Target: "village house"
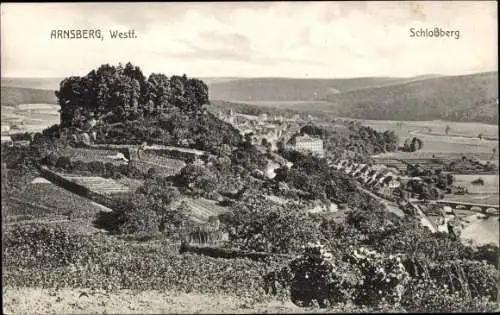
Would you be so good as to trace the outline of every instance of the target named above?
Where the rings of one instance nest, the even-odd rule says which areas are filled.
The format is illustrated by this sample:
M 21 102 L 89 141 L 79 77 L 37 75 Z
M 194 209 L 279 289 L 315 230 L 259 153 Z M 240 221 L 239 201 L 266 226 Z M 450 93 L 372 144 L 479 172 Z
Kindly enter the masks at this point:
M 258 116 L 260 121 L 262 121 L 262 122 L 267 120 L 268 118 L 268 117 L 266 113 L 263 113 Z
M 2 125 L 1 127 L 1 131 L 2 135 L 4 133 L 8 133 L 10 130 L 10 126 L 6 125 Z
M 1 138 L 1 143 L 2 147 L 7 146 L 7 147 L 11 147 L 13 146 L 13 142 L 10 136 L 6 136 L 2 135 Z

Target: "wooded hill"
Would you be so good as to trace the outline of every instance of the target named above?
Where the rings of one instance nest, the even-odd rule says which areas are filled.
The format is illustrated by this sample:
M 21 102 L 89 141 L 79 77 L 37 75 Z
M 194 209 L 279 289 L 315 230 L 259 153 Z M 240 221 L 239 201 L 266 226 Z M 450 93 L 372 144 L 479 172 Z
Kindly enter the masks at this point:
M 342 116 L 365 119 L 386 120 L 430 120 L 439 119 L 457 121 L 473 121 L 491 123 L 497 123 L 498 117 L 498 72 L 488 72 L 473 75 L 442 77 L 429 79 L 397 85 L 353 91 L 329 96 L 328 101 L 332 103 L 335 112 Z
M 219 100 L 258 101 L 297 101 L 326 100 L 329 95 L 334 95 L 339 93 L 374 87 L 398 84 L 424 79 L 425 77 L 404 78 L 386 77 L 367 77 L 363 78 L 333 79 L 311 79 L 307 78 L 303 79 L 285 78 L 253 78 L 239 79 L 222 82 L 215 82 L 209 83 L 210 93 L 210 99 Z

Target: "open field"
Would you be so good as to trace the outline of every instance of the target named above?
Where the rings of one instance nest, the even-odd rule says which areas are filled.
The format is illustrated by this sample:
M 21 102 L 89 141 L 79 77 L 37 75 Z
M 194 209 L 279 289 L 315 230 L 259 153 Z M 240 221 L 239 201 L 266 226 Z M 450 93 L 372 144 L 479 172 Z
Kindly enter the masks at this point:
M 476 137 L 479 133 L 492 138 L 498 138 L 498 126 L 476 123 L 453 123 L 437 121 L 430 121 L 414 122 L 404 121 L 401 128 L 397 127 L 398 121 L 362 121 L 366 124 L 379 131 L 386 130 L 392 130 L 396 132 L 400 139 L 401 146 L 406 138 L 419 137 L 423 142 L 423 148 L 416 152 L 393 152 L 376 155 L 377 158 L 390 158 L 407 160 L 410 162 L 415 159 L 429 159 L 434 157 L 443 159 L 459 159 L 463 156 L 475 157 L 483 161 L 489 161 L 498 165 L 498 141 L 481 139 Z M 443 134 L 439 135 L 434 133 L 429 134 L 426 128 L 436 128 L 437 125 L 442 130 Z M 451 127 L 450 136 L 444 135 L 444 129 L 448 123 Z
M 462 202 L 467 202 L 481 204 L 495 205 L 499 205 L 499 197 L 498 193 L 494 194 L 475 194 L 455 195 L 445 196 L 446 200 Z
M 437 120 L 431 121 L 408 121 L 386 120 L 359 120 L 364 124 L 369 126 L 379 131 L 389 130 L 393 130 L 401 137 L 407 136 L 413 131 L 417 131 L 421 133 L 429 132 L 429 127 L 432 133 L 437 133 L 445 135 L 445 129 L 448 124 L 451 128 L 449 132 L 449 136 L 460 136 L 473 137 L 477 138 L 478 134 L 481 133 L 485 136 L 494 138 L 498 138 L 498 126 L 489 124 L 479 123 L 453 122 Z M 400 121 L 402 124 L 401 128 L 397 125 Z
M 472 194 L 498 194 L 499 188 L 499 180 L 498 175 L 455 175 L 455 185 L 459 185 L 465 188 Z M 478 179 L 479 177 L 484 181 L 484 185 L 477 185 L 470 183 L 473 181 Z
M 455 179 L 454 186 L 462 186 L 468 190 L 469 194 L 459 195 L 450 195 L 444 196 L 446 200 L 466 202 L 481 204 L 495 205 L 499 205 L 499 182 L 498 175 L 455 175 Z M 484 180 L 484 185 L 475 185 L 470 182 L 480 178 Z
M 334 105 L 325 101 L 319 100 L 294 101 L 255 101 L 249 100 L 247 101 L 229 100 L 229 102 L 246 104 L 258 106 L 268 107 L 280 109 L 287 109 L 300 111 L 305 107 L 310 109 L 314 111 L 314 107 L 319 105 L 324 106 L 334 106 Z
M 1 122 L 2 126 L 10 126 L 12 132 L 40 132 L 44 129 L 52 125 L 59 123 L 60 117 L 58 112 L 59 106 L 54 104 L 40 103 L 36 103 L 32 104 L 22 104 L 11 106 L 2 105 L 1 114 Z

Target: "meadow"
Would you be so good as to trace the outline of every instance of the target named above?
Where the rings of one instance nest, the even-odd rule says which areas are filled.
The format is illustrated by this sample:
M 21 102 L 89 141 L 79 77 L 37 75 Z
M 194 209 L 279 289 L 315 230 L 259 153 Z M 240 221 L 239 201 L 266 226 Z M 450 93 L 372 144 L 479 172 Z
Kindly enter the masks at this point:
M 499 180 L 498 175 L 455 175 L 455 185 L 459 185 L 464 187 L 472 194 L 494 194 L 494 193 L 498 194 L 499 188 Z M 472 181 L 479 179 L 480 177 L 484 181 L 484 185 L 478 185 L 472 184 Z
M 400 146 L 404 143 L 405 139 L 410 139 L 414 137 L 420 138 L 423 142 L 423 148 L 416 152 L 393 152 L 376 155 L 380 158 L 394 158 L 407 160 L 416 159 L 429 159 L 433 157 L 439 158 L 456 159 L 460 159 L 463 155 L 477 158 L 483 161 L 489 161 L 498 165 L 498 140 L 491 140 L 479 139 L 477 136 L 481 133 L 485 136 L 492 139 L 498 139 L 498 126 L 479 123 L 459 123 L 439 121 L 420 121 L 416 122 L 408 121 L 402 121 L 401 128 L 398 121 L 382 121 L 364 120 L 360 122 L 380 131 L 385 130 L 391 130 L 395 131 L 400 139 Z M 448 135 L 445 134 L 445 129 L 448 124 L 451 128 Z
M 22 104 L 11 106 L 2 105 L 1 116 L 1 122 L 2 126 L 10 126 L 12 132 L 40 132 L 44 129 L 54 124 L 59 124 L 60 116 L 58 112 L 59 106 L 54 104 L 40 103 L 36 103 L 34 104 Z

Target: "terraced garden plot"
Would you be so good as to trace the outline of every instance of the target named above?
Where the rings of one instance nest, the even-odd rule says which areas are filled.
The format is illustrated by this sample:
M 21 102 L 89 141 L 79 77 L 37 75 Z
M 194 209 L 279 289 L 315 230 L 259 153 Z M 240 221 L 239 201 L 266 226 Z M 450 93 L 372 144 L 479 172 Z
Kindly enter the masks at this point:
M 77 184 L 87 188 L 92 191 L 98 193 L 98 194 L 109 195 L 117 193 L 127 193 L 131 190 L 129 187 L 122 184 L 113 179 L 100 177 L 88 176 L 63 175 L 64 178 Z
M 150 156 L 146 158 L 141 155 L 141 160 L 133 160 L 133 165 L 140 169 L 145 173 L 152 168 L 156 170 L 160 174 L 163 176 L 171 176 L 177 174 L 186 164 L 182 161 L 174 159 L 166 158 L 159 156 L 155 156 L 154 158 Z
M 78 148 L 73 148 L 69 147 L 67 148 L 62 148 L 57 151 L 60 155 L 69 157 L 73 160 L 79 160 L 85 162 L 100 161 L 104 163 L 112 163 L 116 165 L 120 165 L 126 163 L 125 161 L 113 159 L 112 157 L 117 155 L 121 151 L 115 150 L 98 149 Z
M 186 164 L 184 161 L 177 159 L 168 158 L 157 154 L 146 152 L 141 152 L 140 155 L 140 161 L 143 162 L 147 162 L 149 163 L 161 165 L 162 167 L 171 169 L 175 170 L 179 170 L 183 168 Z
M 16 221 L 39 219 L 57 219 L 62 217 L 67 218 L 93 218 L 101 209 L 89 200 L 66 190 L 51 183 L 44 183 L 42 184 L 29 184 L 23 192 L 14 196 L 7 206 L 5 215 L 7 220 Z
M 210 216 L 217 216 L 220 214 L 230 211 L 231 209 L 217 205 L 217 202 L 203 198 L 197 198 L 197 199 L 186 197 L 177 203 L 179 204 L 183 201 L 185 202 L 191 211 L 192 217 L 195 221 L 202 222 L 207 222 Z
M 132 192 L 136 191 L 137 189 L 138 188 L 144 184 L 144 180 L 143 180 L 124 177 L 115 180 L 118 182 L 118 183 L 123 185 L 129 187 L 129 191 Z

